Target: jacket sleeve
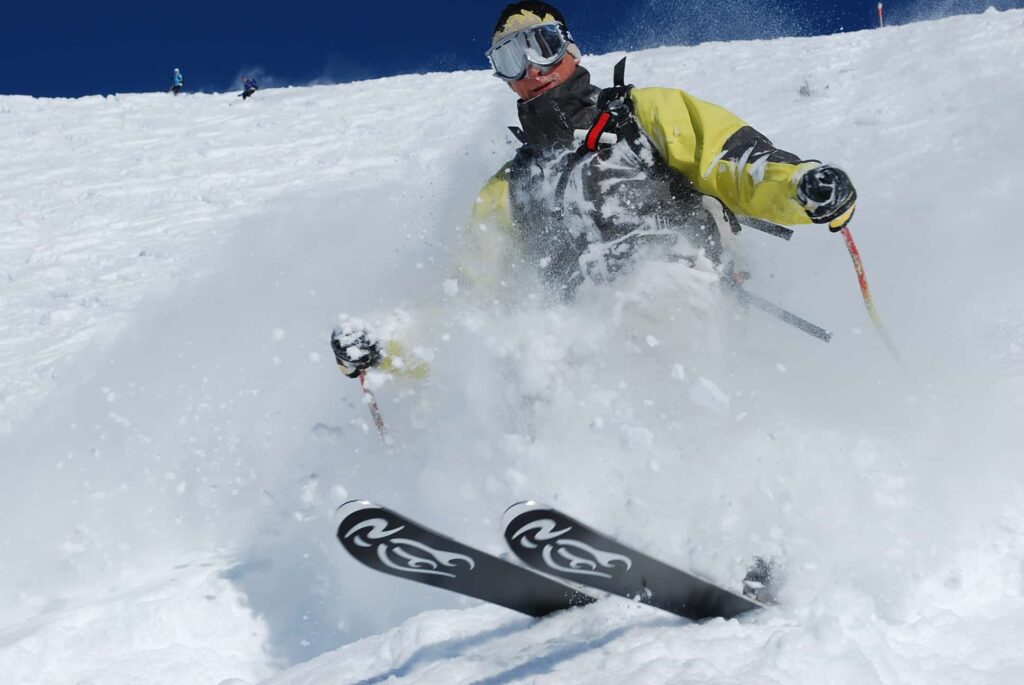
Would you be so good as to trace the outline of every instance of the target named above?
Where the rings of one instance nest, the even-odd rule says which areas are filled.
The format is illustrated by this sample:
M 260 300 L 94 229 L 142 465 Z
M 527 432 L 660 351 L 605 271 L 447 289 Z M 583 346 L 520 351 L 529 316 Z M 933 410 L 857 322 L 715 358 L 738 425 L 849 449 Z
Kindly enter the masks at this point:
M 689 178 L 700 192 L 718 198 L 736 214 L 791 225 L 812 223 L 796 196 L 797 181 L 806 170 L 820 165 L 815 161 L 803 161 L 792 154 L 775 148 L 769 139 L 723 108 L 700 100 L 680 90 L 659 88 L 634 88 L 631 95 L 640 125 L 668 163 Z
M 488 181 L 479 194 L 472 212 L 470 223 L 459 242 L 458 257 L 459 280 L 471 290 L 473 296 L 484 301 L 499 299 L 511 272 L 519 262 L 522 250 L 522 241 L 513 222 L 508 175 L 510 165 L 506 165 Z

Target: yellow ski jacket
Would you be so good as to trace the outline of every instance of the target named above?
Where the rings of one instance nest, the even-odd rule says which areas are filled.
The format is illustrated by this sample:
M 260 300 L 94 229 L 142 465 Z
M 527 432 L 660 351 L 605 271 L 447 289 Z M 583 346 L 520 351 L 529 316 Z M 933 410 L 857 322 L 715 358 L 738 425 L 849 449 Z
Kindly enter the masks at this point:
M 634 117 L 643 133 L 666 164 L 684 176 L 699 193 L 715 198 L 736 215 L 753 217 L 788 225 L 812 223 L 796 194 L 797 182 L 804 172 L 819 165 L 818 161 L 804 161 L 792 154 L 775 148 L 768 139 L 731 112 L 681 90 L 662 88 L 633 88 L 629 92 Z M 469 239 L 464 242 L 460 268 L 462 277 L 471 285 L 492 292 L 501 286 L 503 266 L 516 262 L 516 254 L 523 249 L 525 232 L 531 230 L 530 226 L 517 225 L 514 215 L 510 183 L 513 166 L 509 163 L 493 176 L 481 191 L 473 211 Z M 524 117 L 524 103 L 520 103 L 520 119 Z M 595 90 L 586 74 L 586 86 Z M 559 88 L 571 87 L 569 81 Z

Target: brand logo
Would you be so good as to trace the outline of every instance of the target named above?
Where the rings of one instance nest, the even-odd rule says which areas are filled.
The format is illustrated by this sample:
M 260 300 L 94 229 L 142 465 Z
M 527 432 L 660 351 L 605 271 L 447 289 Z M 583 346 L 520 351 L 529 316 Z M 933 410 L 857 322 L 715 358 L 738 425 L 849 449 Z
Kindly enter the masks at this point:
M 405 528 L 404 524 L 391 524 L 386 518 L 372 518 L 361 522 L 350 528 L 344 535 L 355 546 L 368 549 L 375 546 L 377 559 L 386 567 L 402 573 L 442 576 L 456 579 L 458 571 L 472 571 L 475 567 L 475 561 L 467 555 L 439 550 L 413 539 L 394 536 Z
M 611 579 L 616 570 L 628 571 L 632 565 L 631 559 L 625 555 L 603 551 L 583 542 L 566 536 L 572 529 L 571 525 L 558 529 L 558 524 L 552 519 L 538 519 L 520 527 L 511 538 L 526 550 L 540 550 L 543 561 L 551 569 L 563 574 L 592 576 Z

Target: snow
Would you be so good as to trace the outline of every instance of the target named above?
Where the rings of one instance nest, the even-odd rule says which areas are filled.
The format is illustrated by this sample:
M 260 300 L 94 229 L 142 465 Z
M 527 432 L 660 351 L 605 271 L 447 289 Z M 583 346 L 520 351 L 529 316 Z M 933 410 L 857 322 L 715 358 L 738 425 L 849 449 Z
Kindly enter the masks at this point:
M 244 597 L 222 572 L 224 561 L 207 559 L 191 561 L 180 558 L 170 570 L 151 576 L 122 577 L 115 586 L 106 584 L 65 590 L 58 596 L 21 597 L 34 617 L 4 628 L 0 640 L 6 646 L 0 653 L 0 669 L 5 683 L 105 683 L 130 685 L 152 682 L 181 682 L 184 673 L 190 681 L 216 683 L 227 676 L 241 674 L 254 680 L 270 674 L 270 667 L 253 658 L 261 654 L 268 635 L 266 627 L 253 620 Z
M 133 94 L 62 101 L 0 96 L 0 453 L 4 476 L 0 483 L 0 683 L 88 684 L 421 682 L 1016 683 L 1024 680 L 1024 500 L 1021 412 L 1024 401 L 1024 289 L 1019 264 L 1024 245 L 1016 204 L 1022 183 L 1024 11 L 994 12 L 826 37 L 660 48 L 630 55 L 626 79 L 638 85 L 678 86 L 735 111 L 786 148 L 849 170 L 862 198 L 853 227 L 880 312 L 907 363 L 901 370 L 870 325 L 842 239 L 821 230 L 800 230 L 789 243 L 747 230 L 740 237 L 752 291 L 836 333 L 827 345 L 754 310 L 744 323 L 709 298 L 704 277 L 651 269 L 610 288 L 585 290 L 577 307 L 545 306 L 524 286 L 522 307 L 479 306 L 450 278 L 475 190 L 511 155 L 512 95 L 486 72 L 436 73 L 333 86 L 263 90 L 247 102 L 225 95 Z M 783 604 L 740 620 L 693 624 L 617 599 L 538 621 L 370 572 L 347 557 L 333 538 L 332 511 L 347 497 L 371 498 L 492 553 L 504 553 L 498 526 L 505 505 L 527 497 L 546 501 L 663 559 L 734 586 L 755 553 L 784 560 Z M 430 361 L 427 381 L 375 378 L 372 384 L 395 444 L 381 445 L 358 385 L 337 373 L 327 337 L 343 311 L 408 337 L 409 359 Z M 598 83 L 607 83 L 618 54 L 585 58 Z

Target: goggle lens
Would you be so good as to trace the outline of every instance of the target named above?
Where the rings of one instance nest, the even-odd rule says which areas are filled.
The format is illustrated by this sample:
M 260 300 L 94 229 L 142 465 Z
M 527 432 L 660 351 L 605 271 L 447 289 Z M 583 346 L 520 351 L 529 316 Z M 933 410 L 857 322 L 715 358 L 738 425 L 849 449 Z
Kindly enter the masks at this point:
M 558 63 L 564 56 L 572 38 L 560 23 L 549 23 L 533 26 L 509 35 L 486 53 L 491 63 L 496 76 L 508 81 L 515 81 L 524 77 L 529 64 L 545 67 Z

